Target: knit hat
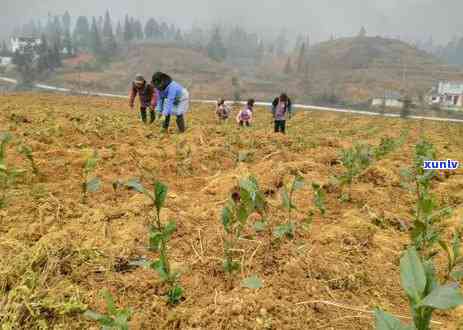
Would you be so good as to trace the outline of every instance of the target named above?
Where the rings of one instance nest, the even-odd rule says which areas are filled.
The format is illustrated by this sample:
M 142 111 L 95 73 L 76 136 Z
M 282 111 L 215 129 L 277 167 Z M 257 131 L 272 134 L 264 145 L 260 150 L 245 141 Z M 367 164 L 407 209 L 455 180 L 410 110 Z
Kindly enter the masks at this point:
M 143 76 L 144 75 L 138 74 L 137 74 L 135 78 L 135 82 L 139 82 L 141 83 L 145 82 L 145 80 Z

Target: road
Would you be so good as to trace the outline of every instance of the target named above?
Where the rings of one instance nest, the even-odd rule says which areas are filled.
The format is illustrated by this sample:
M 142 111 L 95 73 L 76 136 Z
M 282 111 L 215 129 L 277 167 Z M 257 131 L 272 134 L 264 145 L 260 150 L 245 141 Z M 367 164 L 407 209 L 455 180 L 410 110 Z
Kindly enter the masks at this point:
M 381 114 L 374 112 L 347 109 L 328 107 L 323 107 L 311 105 L 296 104 L 292 106 L 297 109 L 313 110 L 333 112 L 354 114 L 372 116 L 399 117 L 401 116 L 398 114 L 387 113 Z M 78 91 L 42 84 L 34 84 L 36 88 L 53 91 L 62 92 L 71 92 L 76 94 L 105 97 L 120 98 L 128 99 L 128 96 L 115 94 L 86 91 Z M 463 123 L 463 119 L 443 118 L 437 117 L 415 116 L 409 116 L 410 119 L 449 122 Z M 194 99 L 190 102 L 196 103 L 211 104 L 215 104 L 216 100 L 196 100 Z M 2 81 L 13 84 L 17 84 L 17 80 L 6 77 L 0 77 L 0 81 Z M 271 103 L 267 102 L 256 102 L 256 106 L 271 106 Z

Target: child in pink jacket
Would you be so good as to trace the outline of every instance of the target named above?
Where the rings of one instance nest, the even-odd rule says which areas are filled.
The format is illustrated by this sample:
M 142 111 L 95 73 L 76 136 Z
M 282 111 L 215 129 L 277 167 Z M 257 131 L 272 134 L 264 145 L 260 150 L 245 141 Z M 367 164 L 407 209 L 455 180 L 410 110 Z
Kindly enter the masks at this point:
M 249 99 L 244 109 L 241 110 L 238 114 L 236 118 L 237 123 L 241 126 L 245 126 L 249 127 L 251 125 L 253 116 L 253 107 L 255 102 L 253 99 Z

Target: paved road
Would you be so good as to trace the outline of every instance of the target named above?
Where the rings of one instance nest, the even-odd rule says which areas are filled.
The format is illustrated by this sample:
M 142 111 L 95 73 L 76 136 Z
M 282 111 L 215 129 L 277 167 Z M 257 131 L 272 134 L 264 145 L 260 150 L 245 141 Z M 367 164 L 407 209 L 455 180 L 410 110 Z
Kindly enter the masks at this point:
M 401 116 L 398 114 L 386 113 L 382 115 L 375 112 L 363 111 L 347 109 L 309 105 L 296 104 L 292 106 L 299 109 L 314 110 L 334 112 L 343 113 L 347 113 L 372 116 L 399 117 Z M 128 98 L 128 96 L 115 94 L 93 92 L 87 91 L 78 91 L 42 84 L 35 84 L 34 86 L 41 89 L 62 92 L 71 92 L 83 95 L 120 98 Z M 463 123 L 463 119 L 418 116 L 409 116 L 408 118 L 420 120 L 426 120 L 446 122 L 452 122 Z M 216 100 L 190 100 L 195 103 L 216 104 Z M 0 81 L 15 84 L 18 82 L 14 79 L 4 77 L 0 77 Z M 256 105 L 261 106 L 271 106 L 271 103 L 265 102 L 256 102 Z

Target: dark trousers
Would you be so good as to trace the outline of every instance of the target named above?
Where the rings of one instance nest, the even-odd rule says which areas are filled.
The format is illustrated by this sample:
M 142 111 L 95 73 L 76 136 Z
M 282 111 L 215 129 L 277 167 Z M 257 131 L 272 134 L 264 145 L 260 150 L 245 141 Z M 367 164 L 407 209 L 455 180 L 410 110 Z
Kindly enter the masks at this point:
M 141 107 L 140 110 L 141 118 L 144 123 L 148 122 L 147 121 L 147 108 L 143 107 Z M 155 111 L 150 109 L 150 123 L 153 123 L 155 120 Z
M 281 132 L 281 133 L 285 134 L 285 127 L 286 121 L 284 120 L 275 120 L 275 133 Z
M 249 127 L 250 126 L 250 122 L 248 121 L 240 121 L 240 126 L 245 126 Z
M 180 115 L 176 116 L 176 122 L 179 132 L 183 133 L 186 130 L 184 117 L 183 115 Z M 166 131 L 168 129 L 170 124 L 170 120 L 171 116 L 170 115 L 166 115 L 165 118 L 163 125 L 163 127 Z

